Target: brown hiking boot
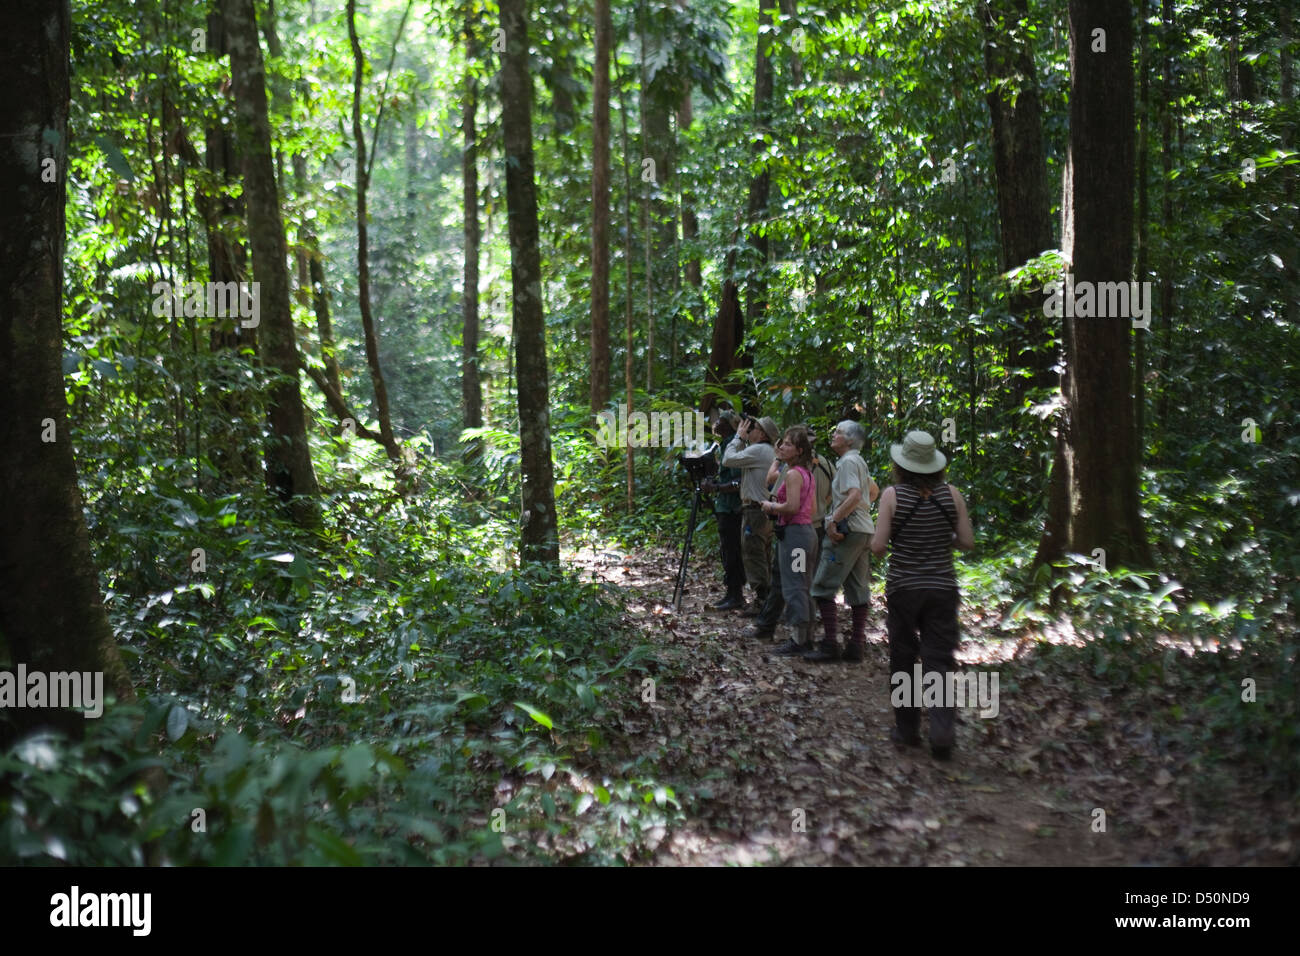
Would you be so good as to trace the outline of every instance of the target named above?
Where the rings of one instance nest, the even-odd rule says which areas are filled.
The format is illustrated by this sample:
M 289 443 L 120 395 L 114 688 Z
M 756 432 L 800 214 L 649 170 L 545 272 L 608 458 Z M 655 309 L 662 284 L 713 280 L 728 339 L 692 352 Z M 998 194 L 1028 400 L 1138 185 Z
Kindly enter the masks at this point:
M 864 642 L 850 642 L 846 644 L 840 658 L 843 662 L 862 662 L 864 659 Z
M 774 637 L 774 629 L 766 628 L 758 624 L 752 624 L 746 628 L 742 633 L 742 637 L 751 639 L 770 640 Z

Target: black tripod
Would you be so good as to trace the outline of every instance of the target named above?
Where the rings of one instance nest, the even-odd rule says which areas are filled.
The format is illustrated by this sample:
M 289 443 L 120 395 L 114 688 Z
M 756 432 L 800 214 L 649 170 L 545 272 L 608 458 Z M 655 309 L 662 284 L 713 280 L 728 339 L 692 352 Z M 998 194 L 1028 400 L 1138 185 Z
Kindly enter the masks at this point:
M 680 603 L 685 583 L 690 551 L 699 505 L 703 495 L 697 484 L 689 518 L 674 592 L 673 605 L 674 610 L 680 610 Z
M 673 603 L 674 610 L 679 610 L 685 583 L 691 545 L 696 524 L 699 506 L 704 493 L 700 490 L 700 482 L 717 474 L 718 464 L 715 454 L 716 445 L 712 445 L 707 449 L 693 456 L 679 455 L 678 460 L 693 482 L 694 488 L 694 496 L 687 528 L 674 592 Z

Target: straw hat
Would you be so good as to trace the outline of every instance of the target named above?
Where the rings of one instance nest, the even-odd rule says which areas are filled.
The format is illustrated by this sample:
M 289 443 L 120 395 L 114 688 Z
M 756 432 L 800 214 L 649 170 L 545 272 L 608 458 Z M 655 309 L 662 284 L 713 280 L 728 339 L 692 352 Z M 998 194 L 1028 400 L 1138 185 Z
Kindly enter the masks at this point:
M 947 464 L 947 458 L 936 449 L 936 445 L 932 436 L 922 431 L 911 431 L 906 434 L 902 444 L 891 444 L 891 457 L 894 462 L 907 471 L 919 474 L 931 474 L 942 470 Z
M 756 419 L 757 423 L 773 443 L 777 442 L 780 437 L 780 429 L 771 417 L 764 416 L 760 418 Z

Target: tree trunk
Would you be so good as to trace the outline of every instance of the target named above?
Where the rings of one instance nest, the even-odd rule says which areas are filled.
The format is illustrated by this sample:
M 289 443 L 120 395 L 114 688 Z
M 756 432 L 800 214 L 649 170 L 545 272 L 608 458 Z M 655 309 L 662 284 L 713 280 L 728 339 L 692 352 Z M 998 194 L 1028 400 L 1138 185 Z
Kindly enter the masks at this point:
M 242 160 L 245 200 L 254 273 L 260 285 L 260 316 L 266 362 L 284 378 L 271 388 L 270 424 L 271 436 L 266 455 L 268 485 L 285 501 L 319 493 L 306 438 L 305 412 L 298 384 L 299 363 L 289 298 L 286 243 L 273 164 L 263 62 L 253 0 L 227 0 L 226 19 L 236 111 L 236 126 Z M 315 506 L 298 501 L 293 510 L 299 523 L 312 524 L 319 518 Z
M 802 87 L 804 78 L 802 60 L 799 50 L 795 49 L 792 43 L 788 43 L 787 68 L 789 75 L 788 89 L 792 90 Z M 780 0 L 780 8 L 784 19 L 793 23 L 797 18 L 797 0 Z M 792 35 L 794 30 L 789 30 L 787 35 Z
M 405 208 L 404 212 L 406 235 L 413 243 L 418 239 L 416 228 L 419 192 L 418 183 L 421 160 L 419 145 L 420 131 L 415 112 L 411 110 L 406 117 L 403 140 L 406 175 Z
M 341 392 L 330 383 L 325 373 L 303 362 L 301 367 L 320 389 L 327 403 L 340 422 L 350 419 L 355 425 L 356 434 L 383 445 L 382 437 L 365 426 L 363 417 L 349 408 Z
M 218 197 L 210 198 L 203 189 L 196 189 L 196 204 L 205 222 L 207 235 L 208 279 L 216 283 L 241 282 L 248 279 L 248 253 L 237 223 L 244 221 L 244 197 L 232 198 L 228 188 L 238 174 L 238 158 L 230 129 L 215 119 L 204 129 L 204 164 L 221 188 Z M 215 395 L 217 421 L 224 423 L 211 438 L 209 455 L 219 476 L 218 483 L 229 491 L 239 487 L 263 470 L 254 444 L 242 440 L 238 425 L 249 417 L 249 404 L 238 369 L 225 362 L 218 362 L 206 394 Z M 213 352 L 257 351 L 258 328 L 243 328 L 238 319 L 220 318 L 213 320 L 208 330 L 209 349 Z M 228 55 L 225 8 L 228 0 L 217 0 L 207 19 L 209 53 L 219 62 Z M 184 137 L 184 123 L 177 111 L 172 126 Z
M 464 260 L 462 306 L 462 347 L 461 378 L 465 428 L 481 428 L 483 423 L 478 347 L 479 335 L 479 261 L 481 237 L 478 204 L 477 100 L 478 91 L 474 68 L 479 55 L 476 18 L 470 16 L 466 22 L 466 86 L 462 117 L 463 152 L 462 160 L 464 245 Z
M 304 215 L 297 228 L 298 244 L 297 267 L 300 288 L 310 288 L 310 297 L 317 320 L 318 336 L 326 379 L 335 392 L 342 396 L 341 375 L 335 350 L 329 306 L 319 245 L 312 223 L 312 216 Z M 283 53 L 275 20 L 274 4 L 272 0 L 268 4 L 263 26 L 268 52 L 273 58 L 283 57 Z M 305 197 L 308 189 L 307 161 L 304 153 L 296 151 L 291 160 L 294 177 L 294 187 L 298 197 Z M 305 102 L 310 98 L 310 92 L 307 82 L 303 81 L 297 85 L 296 93 Z M 286 90 L 273 91 L 273 95 L 290 96 Z
M 646 391 L 653 392 L 658 317 L 656 304 L 662 291 L 672 287 L 677 266 L 673 249 L 676 233 L 675 216 L 666 213 L 663 200 L 671 186 L 673 154 L 672 102 L 664 91 L 665 84 L 663 71 L 651 77 L 646 69 L 648 60 L 666 40 L 653 35 L 646 0 L 638 2 L 638 18 L 641 46 L 640 91 L 643 186 L 642 199 L 646 294 Z M 648 179 L 644 163 L 647 159 L 653 161 Z
M 1069 481 L 1066 448 L 1068 444 L 1068 415 L 1063 408 L 1057 418 L 1057 429 L 1048 492 L 1048 497 L 1044 528 L 1034 560 L 1035 565 L 1057 561 L 1065 554 L 1068 535 L 1069 513 Z M 1069 373 L 1068 367 L 1061 375 L 1061 392 L 1065 395 Z
M 555 508 L 549 415 L 549 389 L 541 279 L 538 217 L 532 136 L 532 74 L 529 69 L 529 47 L 526 0 L 503 0 L 499 3 L 505 43 L 501 66 L 502 117 L 513 299 L 514 330 L 521 451 L 521 558 L 526 561 L 557 562 L 559 553 L 557 516 Z
M 624 82 L 615 60 L 619 96 L 619 113 L 620 117 L 624 189 L 623 204 L 625 277 L 624 286 L 624 311 L 625 350 L 624 367 L 625 407 L 628 417 L 634 412 L 633 347 L 633 237 L 631 209 L 632 186 L 630 172 L 630 142 L 627 123 L 628 109 L 624 92 Z M 626 502 L 627 511 L 630 515 L 634 509 L 634 444 L 624 439 Z
M 720 302 L 713 324 L 709 363 L 706 372 L 706 384 L 727 388 L 731 374 L 743 365 L 738 353 L 743 341 L 745 322 L 740 303 L 738 284 L 732 276 L 736 263 L 736 252 L 728 252 L 724 264 L 724 279 Z M 711 392 L 704 396 L 700 406 L 703 413 L 708 415 L 717 399 Z
M 1172 35 L 1175 29 L 1173 18 L 1173 0 L 1161 0 L 1162 19 L 1160 41 L 1162 65 L 1160 105 L 1161 123 L 1161 235 L 1171 236 L 1172 222 L 1171 174 L 1173 159 L 1173 112 L 1174 108 Z M 1168 255 L 1166 251 L 1157 266 L 1160 277 L 1160 296 L 1159 327 L 1167 338 L 1173 327 L 1174 301 L 1174 289 Z M 1168 372 L 1172 350 L 1164 348 L 1155 420 L 1162 423 L 1168 421 L 1169 400 L 1174 390 L 1168 386 Z
M 299 239 L 305 249 L 313 310 L 316 317 L 318 337 L 326 379 L 335 391 L 342 393 L 341 374 L 332 329 L 329 293 L 325 283 L 323 261 L 318 239 L 308 217 L 299 225 Z M 293 159 L 296 180 L 300 193 L 305 193 L 307 178 L 306 157 L 302 154 L 296 154 Z
M 700 318 L 697 306 L 702 285 L 701 260 L 693 245 L 698 236 L 698 220 L 695 210 L 695 197 L 691 189 L 678 180 L 678 192 L 681 224 L 680 233 L 682 245 L 689 243 L 693 246 L 687 250 L 688 257 L 684 266 L 685 279 L 694 290 L 688 297 L 689 304 L 684 311 L 696 322 Z M 688 82 L 677 111 L 676 124 L 679 137 L 682 130 L 689 129 L 693 121 L 693 111 L 690 86 Z M 676 326 L 677 313 L 674 311 L 674 323 L 671 360 L 674 377 L 678 359 L 679 339 Z M 676 259 L 681 264 L 681 253 L 679 249 Z M 685 6 L 685 0 L 679 0 L 679 4 Z
M 597 413 L 605 409 L 611 397 L 610 298 L 610 254 L 608 233 L 610 213 L 610 104 L 609 59 L 613 38 L 612 19 L 608 0 L 595 0 L 595 57 L 593 81 L 592 264 L 591 294 L 591 365 L 590 400 L 592 411 Z
M 681 192 L 681 232 L 683 243 L 693 243 L 698 237 L 698 220 L 695 210 L 695 197 L 693 192 L 688 186 L 683 186 Z M 688 87 L 678 108 L 677 124 L 679 131 L 689 129 L 693 122 L 693 109 L 690 91 Z M 685 266 L 686 281 L 698 290 L 702 285 L 701 259 L 693 250 Z
M 1137 149 L 1138 177 L 1137 185 L 1138 205 L 1137 211 L 1135 279 L 1139 284 L 1147 280 L 1149 249 L 1148 221 L 1149 211 L 1148 157 L 1151 119 L 1150 98 L 1151 41 L 1147 5 L 1148 0 L 1142 0 L 1139 7 L 1140 25 L 1140 46 L 1138 62 L 1139 78 L 1139 136 Z M 1132 385 L 1134 400 L 1134 437 L 1135 453 L 1140 461 L 1144 453 L 1146 338 L 1150 334 L 1150 330 L 1137 330 L 1134 342 L 1134 367 Z
M 754 271 L 746 288 L 745 321 L 750 327 L 763 316 L 767 305 L 767 285 L 764 273 L 768 264 L 769 246 L 765 225 L 770 189 L 770 175 L 765 164 L 750 183 L 746 218 L 749 228 L 748 242 L 757 254 L 753 267 Z M 770 53 L 773 0 L 759 0 L 759 31 L 756 43 L 753 118 L 754 135 L 752 149 L 756 157 L 765 151 L 764 141 L 771 133 L 770 122 L 773 91 L 773 73 Z
M 766 309 L 766 282 L 762 274 L 767 265 L 769 244 L 760 221 L 765 217 L 769 194 L 770 177 L 765 167 L 750 182 L 747 205 L 748 243 L 756 254 L 751 276 L 746 285 L 746 306 L 741 310 L 738 285 L 733 276 L 737 262 L 736 251 L 730 251 L 725 259 L 723 288 L 713 326 L 710 354 L 706 375 L 706 384 L 723 386 L 735 370 L 752 365 L 752 358 L 737 353 L 743 344 L 745 328 L 759 319 Z M 770 133 L 768 126 L 773 88 L 773 78 L 769 51 L 774 0 L 759 0 L 759 32 L 756 43 L 753 112 L 753 151 L 756 156 L 762 153 L 764 136 Z M 701 400 L 701 409 L 706 415 L 712 408 L 716 397 L 707 393 Z
M 1284 207 L 1290 217 L 1290 227 L 1286 231 L 1283 243 L 1285 272 L 1285 314 L 1288 322 L 1293 325 L 1300 324 L 1300 245 L 1295 228 L 1295 216 L 1298 173 L 1294 164 L 1288 164 L 1282 171 Z M 1289 112 L 1295 97 L 1295 63 L 1292 48 L 1295 43 L 1296 13 L 1292 8 L 1284 12 L 1281 33 L 1289 39 L 1280 49 L 1280 82 L 1279 99 Z M 1295 148 L 1295 124 L 1283 124 L 1280 138 L 1282 147 L 1289 152 Z
M 1014 269 L 1053 246 L 1039 93 L 1031 40 L 1023 30 L 1028 19 L 1028 0 L 983 0 L 980 11 L 984 32 L 984 56 L 990 87 L 987 100 L 990 111 L 1000 227 L 1003 272 Z M 1037 295 L 1013 295 L 1008 310 L 1024 324 L 1012 348 L 1017 365 L 1032 371 L 1030 378 L 1014 377 L 1013 394 L 1016 407 L 1022 406 L 1028 389 L 1051 386 L 1055 358 L 1046 347 L 1050 332 Z
M 130 677 L 117 651 L 102 603 L 79 491 L 62 376 L 62 304 L 69 98 L 69 6 L 65 3 L 14 0 L 0 7 L 0 77 L 9 96 L 4 136 L 0 136 L 0 360 L 0 443 L 0 499 L 3 503 L 3 532 L 0 536 L 0 639 L 14 664 L 24 663 L 31 671 L 103 672 L 105 690 L 124 700 L 135 699 Z M 85 717 L 71 711 L 23 708 L 9 711 L 7 717 L 20 728 L 52 723 L 75 735 L 84 730 Z
M 565 0 L 558 0 L 548 11 L 548 26 L 551 32 L 552 69 L 550 82 L 552 131 L 557 144 L 573 131 L 577 116 L 570 85 L 574 82 L 576 64 L 571 52 L 574 35 L 574 20 Z
M 651 215 L 651 201 L 649 192 L 653 187 L 648 184 L 641 194 L 643 262 L 643 276 L 645 284 L 646 334 L 645 366 L 646 374 L 646 390 L 648 395 L 652 393 L 655 339 L 655 275 Z M 644 121 L 642 131 L 642 152 L 644 157 L 646 149 Z
M 680 232 L 682 243 L 694 243 L 698 236 L 698 220 L 695 210 L 695 197 L 692 191 L 678 180 L 681 225 Z M 683 94 L 677 109 L 676 130 L 679 138 L 682 130 L 689 130 L 693 122 L 693 110 L 691 84 L 687 77 Z M 698 301 L 699 292 L 702 287 L 702 270 L 699 256 L 692 248 L 684 267 L 685 279 L 695 290 L 691 297 L 692 302 Z M 675 369 L 678 344 L 678 336 L 673 334 L 673 364 Z M 690 0 L 677 0 L 679 8 L 686 9 Z M 693 306 L 687 311 L 693 318 L 699 318 Z M 680 253 L 676 259 L 681 269 Z
M 348 0 L 346 7 L 349 37 L 354 59 L 352 122 L 356 154 L 356 205 L 357 229 L 358 294 L 368 368 L 372 379 L 377 418 L 384 447 L 390 459 L 396 463 L 402 460 L 401 449 L 394 437 L 385 382 L 380 361 L 378 339 L 371 310 L 368 256 L 367 192 L 369 177 L 366 161 L 366 145 L 361 119 L 361 92 L 365 63 L 355 26 L 355 0 Z
M 1065 175 L 1063 244 L 1076 287 L 1085 282 L 1128 282 L 1133 264 L 1134 119 L 1132 6 L 1125 0 L 1071 0 L 1069 5 L 1071 84 L 1070 142 Z M 1139 507 L 1139 462 L 1133 437 L 1134 415 L 1130 345 L 1132 323 L 1129 317 L 1066 317 L 1065 322 L 1067 349 L 1065 470 L 1068 476 L 1068 518 L 1065 549 L 1090 556 L 1100 547 L 1109 567 L 1147 565 L 1151 559 Z M 1105 52 L 1094 52 L 1099 29 L 1104 31 Z
M 215 204 L 202 190 L 197 190 L 197 201 L 208 230 L 209 279 L 215 283 L 247 280 L 247 253 L 233 225 L 243 218 L 244 203 L 242 195 L 237 201 L 224 189 Z M 228 129 L 219 122 L 215 121 L 205 129 L 205 161 L 207 169 L 223 185 L 229 184 L 238 164 L 234 141 Z M 220 322 L 213 324 L 210 336 L 210 346 L 213 351 L 229 348 L 256 346 L 257 328 L 243 329 L 238 321 L 232 321 L 229 328 Z M 231 0 L 217 0 L 215 10 L 209 14 L 207 21 L 209 49 L 218 61 L 229 54 L 226 8 Z M 184 123 L 178 113 L 174 119 L 183 135 Z

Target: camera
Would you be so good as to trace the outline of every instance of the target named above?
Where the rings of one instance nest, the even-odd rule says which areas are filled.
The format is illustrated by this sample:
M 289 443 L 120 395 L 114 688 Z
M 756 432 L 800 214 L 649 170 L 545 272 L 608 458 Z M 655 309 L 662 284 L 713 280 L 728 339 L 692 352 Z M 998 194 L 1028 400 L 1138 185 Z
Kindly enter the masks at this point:
M 678 455 L 678 461 L 692 482 L 697 485 L 704 480 L 712 477 L 718 473 L 718 463 L 715 453 L 717 447 L 716 443 L 692 453 L 683 452 Z

